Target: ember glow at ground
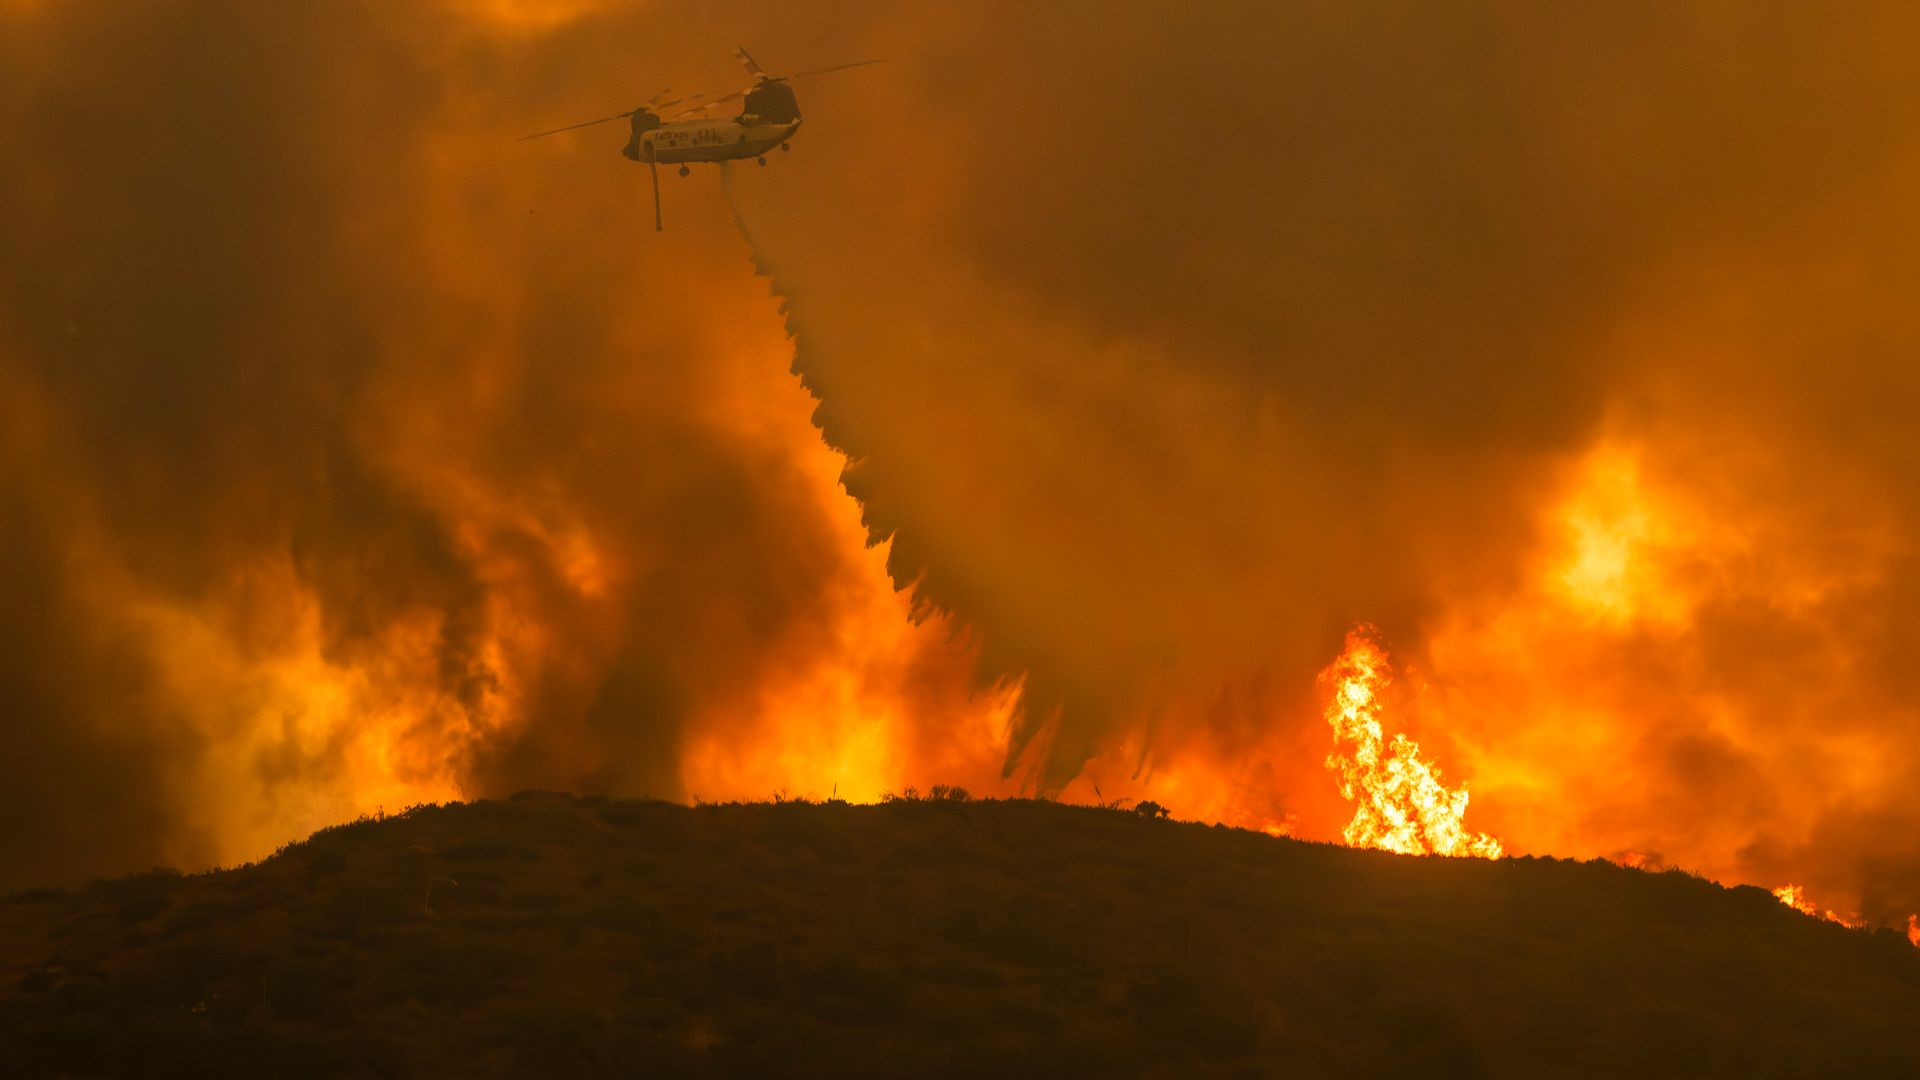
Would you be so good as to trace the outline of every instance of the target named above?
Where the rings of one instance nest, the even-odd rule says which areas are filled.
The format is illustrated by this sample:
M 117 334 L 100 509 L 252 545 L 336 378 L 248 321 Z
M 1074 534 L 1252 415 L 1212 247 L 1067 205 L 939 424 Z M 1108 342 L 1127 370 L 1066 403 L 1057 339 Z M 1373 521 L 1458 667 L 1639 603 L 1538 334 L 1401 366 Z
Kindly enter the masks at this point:
M 0 2 L 0 119 L 11 134 L 0 212 L 0 812 L 0 884 L 10 888 L 149 867 L 227 865 L 376 809 L 541 788 L 694 801 L 805 794 L 867 800 L 911 786 L 1163 803 L 1181 817 L 1405 851 L 1602 857 L 1783 890 L 1793 906 L 1868 926 L 1905 926 L 1920 907 L 1920 629 L 1920 438 L 1920 200 L 1920 15 L 1897 3 L 1833 10 L 1386 4 L 1334 8 L 1086 3 L 896 10 L 855 3 L 445 2 L 297 4 Z M 524 145 L 518 135 L 628 108 L 661 88 L 733 90 L 736 41 L 778 71 L 884 55 L 891 63 L 798 86 L 807 127 L 770 165 L 669 179 L 659 235 L 644 172 L 619 157 L 619 125 Z

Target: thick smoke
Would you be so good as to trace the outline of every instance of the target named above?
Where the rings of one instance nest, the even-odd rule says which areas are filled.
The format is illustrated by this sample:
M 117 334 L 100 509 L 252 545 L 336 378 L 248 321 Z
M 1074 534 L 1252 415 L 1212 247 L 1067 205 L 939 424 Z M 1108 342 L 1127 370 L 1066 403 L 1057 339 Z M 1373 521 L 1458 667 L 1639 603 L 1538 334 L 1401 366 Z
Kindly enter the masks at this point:
M 1803 876 L 1883 914 L 1920 904 L 1915 835 L 1910 542 L 1920 506 L 1912 436 L 1920 168 L 1914 13 L 1900 7 L 1450 6 L 1052 4 L 893 28 L 906 63 L 880 95 L 834 89 L 830 125 L 859 109 L 861 138 L 832 141 L 862 166 L 825 186 L 770 181 L 747 214 L 790 311 L 799 361 L 876 536 L 890 536 L 895 577 L 981 628 L 989 665 L 1028 673 L 1026 710 L 1010 752 L 1053 791 L 1116 752 L 1141 784 L 1195 752 L 1233 764 L 1271 758 L 1282 801 L 1329 824 L 1312 679 L 1353 621 L 1376 621 L 1416 668 L 1434 738 L 1482 780 L 1480 819 L 1534 851 L 1655 850 L 1721 876 L 1775 882 Z
M 689 735 L 725 746 L 829 670 L 847 669 L 852 694 L 907 699 L 934 726 L 968 705 L 968 651 L 937 627 L 876 645 L 858 637 L 893 602 L 831 498 L 834 459 L 809 427 L 774 306 L 726 222 L 676 192 L 673 233 L 655 237 L 641 175 L 616 156 L 623 132 L 570 142 L 516 144 L 513 137 L 578 112 L 607 113 L 659 88 L 601 34 L 660 42 L 667 15 L 632 11 L 561 41 L 533 5 L 458 10 L 431 4 L 78 3 L 6 9 L 0 27 L 0 114 L 11 145 L 0 203 L 0 540 L 6 603 L 0 614 L 0 885 L 258 855 L 317 826 L 410 800 L 553 787 L 686 798 Z M 822 792 L 851 776 L 795 778 Z M 718 44 L 710 76 L 730 79 Z
M 792 356 L 897 582 L 973 629 L 983 678 L 1024 679 L 1025 706 L 1003 755 L 1013 776 L 1044 792 L 1098 775 L 1111 795 L 1237 783 L 1324 836 L 1337 826 L 1313 681 L 1353 622 L 1372 621 L 1413 670 L 1409 724 L 1475 792 L 1474 821 L 1524 852 L 1645 851 L 1728 878 L 1805 881 L 1876 916 L 1920 907 L 1911 607 L 1920 507 L 1913 434 L 1920 247 L 1917 16 L 1903 7 L 1169 4 L 675 5 L 501 0 L 473 5 L 36 4 L 0 20 L 0 110 L 18 153 L 0 185 L 0 360 L 6 708 L 0 810 L 35 827 L 6 832 L 0 861 L 33 878 L 228 853 L 364 807 L 369 790 L 487 792 L 539 784 L 687 796 L 686 763 L 795 710 L 766 704 L 857 645 L 863 560 L 837 515 L 797 392 L 767 372 Z M 886 55 L 893 63 L 797 84 L 807 124 L 790 155 L 735 171 L 735 195 L 796 336 L 791 353 L 711 175 L 666 179 L 667 234 L 654 236 L 644 174 L 616 158 L 619 125 L 522 147 L 511 136 L 626 107 L 661 88 L 726 88 L 735 40 L 776 71 Z M 966 645 L 931 632 L 891 639 L 862 670 L 916 725 L 904 754 L 925 768 L 966 762 L 982 731 L 965 706 Z

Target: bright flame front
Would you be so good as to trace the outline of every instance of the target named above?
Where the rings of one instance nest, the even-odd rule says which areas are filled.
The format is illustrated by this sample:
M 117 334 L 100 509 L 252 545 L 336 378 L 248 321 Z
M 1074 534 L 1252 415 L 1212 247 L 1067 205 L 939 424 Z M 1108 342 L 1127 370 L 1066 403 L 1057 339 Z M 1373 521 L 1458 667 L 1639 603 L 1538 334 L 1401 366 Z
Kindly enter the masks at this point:
M 1347 844 L 1402 853 L 1497 858 L 1504 854 L 1501 843 L 1489 835 L 1469 832 L 1462 823 L 1470 800 L 1466 787 L 1448 788 L 1441 780 L 1437 769 L 1421 756 L 1419 745 L 1400 733 L 1387 740 L 1382 722 L 1383 692 L 1391 679 L 1387 653 L 1372 638 L 1370 628 L 1362 627 L 1348 634 L 1343 653 L 1321 676 L 1322 684 L 1333 687 L 1325 716 L 1335 735 L 1335 747 L 1325 763 L 1339 781 L 1342 796 L 1356 805 L 1343 834 Z

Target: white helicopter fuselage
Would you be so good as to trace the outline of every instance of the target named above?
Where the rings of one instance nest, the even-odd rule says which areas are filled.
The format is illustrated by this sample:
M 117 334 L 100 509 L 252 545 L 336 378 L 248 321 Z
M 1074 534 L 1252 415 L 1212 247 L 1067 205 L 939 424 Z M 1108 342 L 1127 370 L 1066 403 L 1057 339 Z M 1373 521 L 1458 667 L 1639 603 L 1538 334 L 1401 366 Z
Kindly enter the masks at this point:
M 749 118 L 744 122 L 740 119 L 699 119 L 666 123 L 640 134 L 637 160 L 664 163 L 713 162 L 757 158 L 785 143 L 801 127 L 799 118 L 785 123 L 759 123 Z

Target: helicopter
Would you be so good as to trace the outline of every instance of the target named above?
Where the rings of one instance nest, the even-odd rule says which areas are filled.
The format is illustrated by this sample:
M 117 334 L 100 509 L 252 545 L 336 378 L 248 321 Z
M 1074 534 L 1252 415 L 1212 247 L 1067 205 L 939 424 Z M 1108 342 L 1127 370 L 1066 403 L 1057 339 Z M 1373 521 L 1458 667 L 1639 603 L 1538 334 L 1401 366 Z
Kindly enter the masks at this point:
M 756 159 L 761 167 L 767 164 L 766 154 L 775 149 L 790 151 L 790 140 L 802 124 L 795 94 L 788 85 L 789 80 L 885 62 L 873 58 L 789 75 L 775 75 L 764 70 L 743 47 L 735 46 L 733 56 L 755 81 L 744 90 L 718 95 L 699 93 L 674 99 L 670 90 L 663 90 L 632 111 L 521 137 L 525 141 L 625 119 L 631 120 L 631 136 L 622 154 L 631 160 L 648 164 L 652 178 L 657 232 L 662 230 L 658 164 L 679 164 L 679 175 L 690 175 L 690 163 Z M 698 116 L 734 100 L 742 101 L 742 111 L 731 119 Z

